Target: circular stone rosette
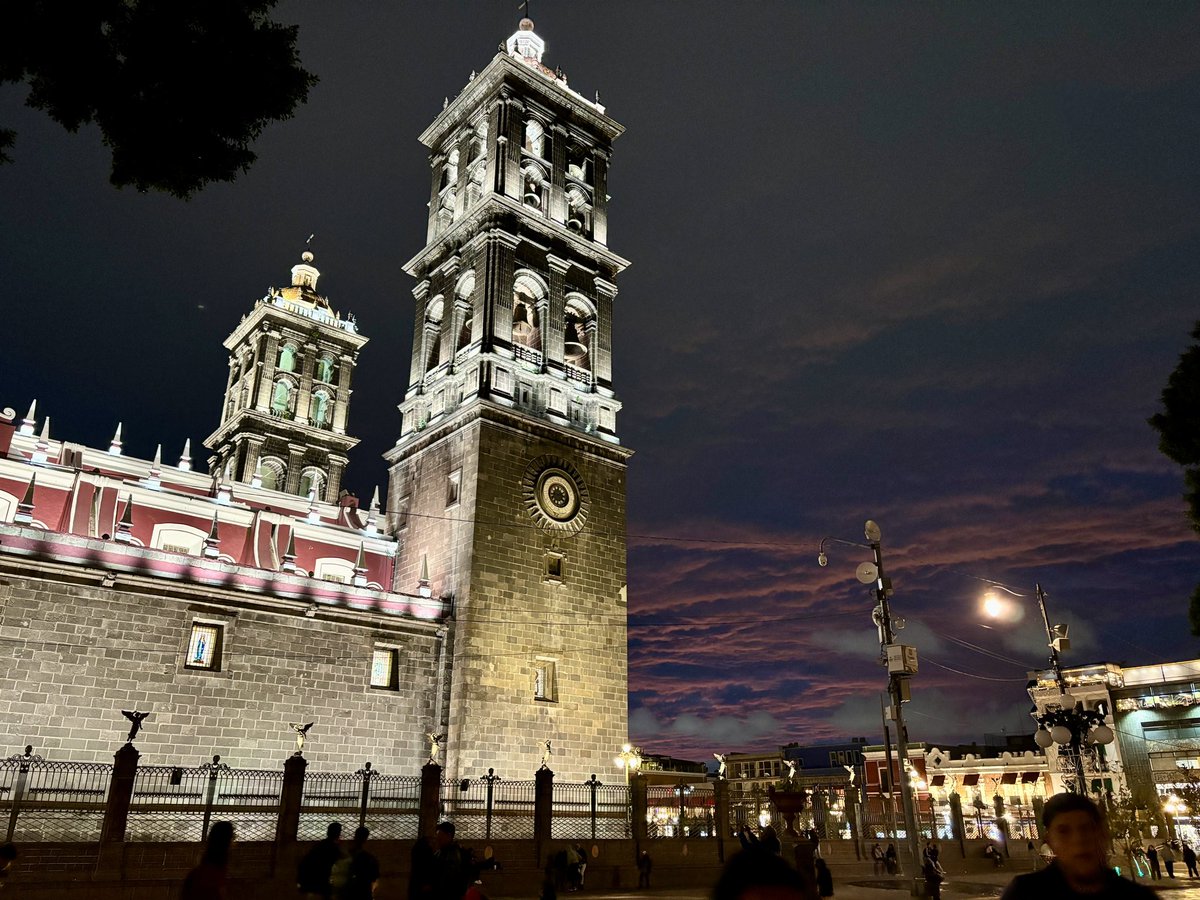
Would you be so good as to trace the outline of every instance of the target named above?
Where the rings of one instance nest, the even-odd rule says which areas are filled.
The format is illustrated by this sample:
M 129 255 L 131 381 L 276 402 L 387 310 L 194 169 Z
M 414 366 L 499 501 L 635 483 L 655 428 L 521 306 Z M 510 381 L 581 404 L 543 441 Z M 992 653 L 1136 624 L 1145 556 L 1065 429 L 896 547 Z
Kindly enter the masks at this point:
M 522 480 L 522 492 L 526 510 L 542 528 L 577 533 L 584 527 L 589 510 L 590 502 L 588 491 L 578 470 L 567 460 L 554 456 L 542 456 L 532 461 L 527 467 Z

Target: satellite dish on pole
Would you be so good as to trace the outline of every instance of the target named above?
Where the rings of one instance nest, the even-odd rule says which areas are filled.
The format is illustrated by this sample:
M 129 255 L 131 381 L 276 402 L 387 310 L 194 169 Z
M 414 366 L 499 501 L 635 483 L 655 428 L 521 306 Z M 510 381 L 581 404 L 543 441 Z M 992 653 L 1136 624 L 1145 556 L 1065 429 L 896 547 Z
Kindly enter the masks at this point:
M 879 527 L 875 521 L 871 520 L 867 520 L 864 531 L 866 539 L 872 543 L 880 541 L 881 537 L 881 532 Z
M 878 569 L 873 562 L 863 562 L 856 568 L 856 578 L 863 584 L 872 584 L 878 579 Z

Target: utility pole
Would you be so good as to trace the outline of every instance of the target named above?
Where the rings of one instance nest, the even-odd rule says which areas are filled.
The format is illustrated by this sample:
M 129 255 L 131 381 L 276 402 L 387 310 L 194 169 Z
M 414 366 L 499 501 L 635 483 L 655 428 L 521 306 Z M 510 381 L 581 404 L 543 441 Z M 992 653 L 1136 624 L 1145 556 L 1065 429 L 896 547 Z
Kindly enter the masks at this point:
M 873 586 L 876 604 L 871 617 L 878 630 L 882 661 L 889 673 L 888 692 L 890 704 L 885 711 L 885 719 L 890 718 L 896 725 L 898 755 L 900 760 L 899 783 L 907 838 L 914 872 L 920 874 L 922 858 L 911 785 L 905 768 L 908 758 L 908 736 L 901 705 L 910 698 L 908 678 L 917 673 L 916 648 L 895 643 L 895 631 L 903 627 L 903 620 L 892 616 L 889 601 L 893 592 L 891 581 L 885 574 L 881 545 L 881 530 L 876 522 L 868 519 L 864 529 L 867 545 L 831 537 L 823 538 L 819 545 L 818 562 L 822 567 L 828 565 L 828 558 L 824 550 L 826 543 L 833 542 L 870 550 L 873 561 L 860 563 L 855 574 L 860 583 Z
M 866 584 L 873 580 L 877 604 L 872 616 L 879 630 L 882 660 L 889 670 L 890 717 L 896 724 L 898 754 L 900 761 L 900 788 L 905 825 L 914 874 L 921 871 L 920 835 L 917 830 L 914 804 L 906 767 L 908 759 L 908 734 L 903 715 L 903 704 L 909 697 L 908 677 L 916 671 L 915 649 L 895 644 L 895 638 L 889 600 L 893 592 L 890 579 L 885 575 L 881 545 L 881 532 L 875 521 L 867 520 L 865 534 L 873 555 L 873 572 L 866 566 L 859 566 L 858 578 Z

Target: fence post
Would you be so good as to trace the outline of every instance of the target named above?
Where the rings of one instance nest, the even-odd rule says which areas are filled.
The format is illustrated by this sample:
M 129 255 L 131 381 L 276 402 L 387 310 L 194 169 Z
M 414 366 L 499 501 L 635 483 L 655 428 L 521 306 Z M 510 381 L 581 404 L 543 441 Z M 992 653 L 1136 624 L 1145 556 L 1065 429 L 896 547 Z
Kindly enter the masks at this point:
M 597 837 L 597 826 L 598 806 L 597 795 L 598 787 L 602 784 L 597 778 L 595 773 L 592 773 L 590 778 L 586 783 L 590 788 L 590 804 L 591 838 L 594 841 Z
M 124 840 L 128 822 L 128 818 L 140 754 L 131 742 L 126 742 L 114 755 L 114 765 L 101 833 L 101 843 L 119 842 Z
M 637 771 L 631 779 L 631 792 L 630 801 L 632 822 L 631 822 L 633 838 L 638 845 L 647 840 L 647 777 Z
M 952 792 L 949 797 L 949 801 L 951 813 L 951 820 L 953 833 L 959 845 L 962 857 L 966 858 L 965 835 L 965 825 L 962 811 L 961 796 L 956 792 Z
M 367 761 L 364 767 L 356 772 L 361 778 L 362 782 L 358 827 L 364 827 L 369 800 L 370 784 L 372 778 L 375 773 L 372 769 L 371 761 Z
M 724 778 L 720 778 L 714 782 L 714 831 L 716 839 L 718 862 L 725 863 L 725 838 L 730 829 L 731 819 L 730 815 L 729 784 Z
M 544 765 L 535 774 L 534 840 L 539 864 L 542 860 L 542 848 L 549 843 L 551 835 L 553 796 L 553 772 Z
M 307 760 L 297 752 L 285 759 L 283 781 L 278 814 L 275 841 L 280 844 L 293 842 L 297 839 Z
M 432 835 L 439 818 L 440 797 L 442 767 L 435 762 L 431 761 L 422 766 L 419 807 L 418 814 L 420 835 L 423 837 Z
M 500 777 L 495 775 L 494 768 L 489 768 L 487 774 L 484 778 L 486 786 L 485 823 L 485 839 L 491 840 L 494 803 L 494 786 L 495 782 L 499 781 Z
M 219 772 L 229 770 L 229 766 L 220 762 L 221 756 L 214 755 L 211 763 L 201 767 L 208 775 L 208 780 L 205 799 L 205 806 L 203 815 L 201 841 L 206 840 L 211 822 L 212 810 L 215 803 Z

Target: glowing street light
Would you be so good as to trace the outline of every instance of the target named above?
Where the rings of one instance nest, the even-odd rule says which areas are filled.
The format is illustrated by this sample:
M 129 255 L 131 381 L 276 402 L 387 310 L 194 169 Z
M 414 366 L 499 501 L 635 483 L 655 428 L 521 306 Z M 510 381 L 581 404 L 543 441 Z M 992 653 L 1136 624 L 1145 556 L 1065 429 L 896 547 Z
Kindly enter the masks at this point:
M 630 785 L 631 772 L 635 771 L 640 768 L 642 762 L 641 749 L 628 743 L 624 743 L 620 754 L 614 757 L 614 763 L 620 768 L 624 770 L 627 789 Z
M 1061 753 L 1069 758 L 1074 769 L 1074 793 L 1087 794 L 1083 755 L 1084 745 L 1104 745 L 1114 741 L 1114 732 L 1105 723 L 1105 714 L 1097 710 L 1084 709 L 1081 703 L 1067 691 L 1059 654 L 1070 647 L 1067 624 L 1050 624 L 1046 603 L 1046 594 L 1039 582 L 1035 587 L 1035 595 L 1045 630 L 1050 663 L 1058 690 L 1057 707 L 1049 705 L 1044 713 L 1039 714 L 1035 708 L 1032 714 L 1038 727 L 1034 735 L 1035 743 L 1044 750 L 1055 744 L 1065 748 Z M 1015 622 L 1024 616 L 1019 605 L 991 591 L 983 597 L 983 612 L 991 618 Z M 1014 597 L 1024 599 L 1028 596 L 990 579 L 979 579 Z

